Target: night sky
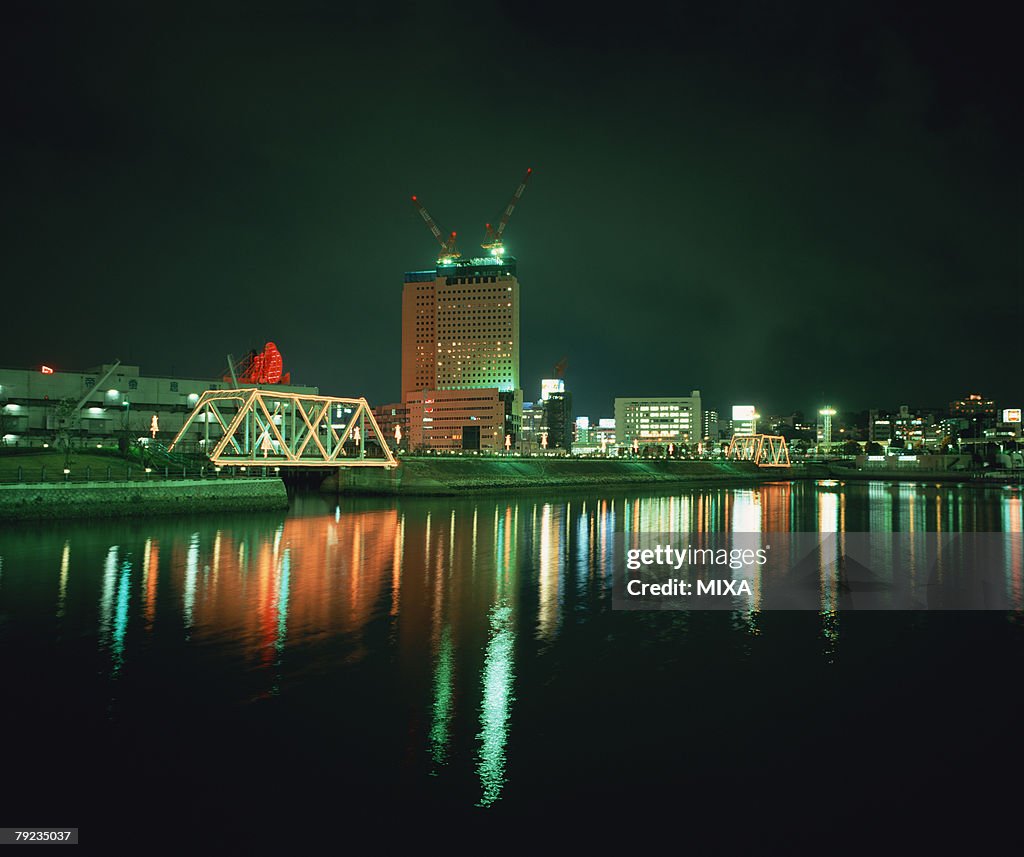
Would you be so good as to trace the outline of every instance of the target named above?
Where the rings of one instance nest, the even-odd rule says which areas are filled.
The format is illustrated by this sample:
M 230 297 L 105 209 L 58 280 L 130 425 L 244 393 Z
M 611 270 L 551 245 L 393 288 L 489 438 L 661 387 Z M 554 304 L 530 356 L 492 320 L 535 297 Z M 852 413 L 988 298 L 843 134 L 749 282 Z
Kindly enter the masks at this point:
M 408 200 L 416 192 L 443 230 L 457 230 L 464 254 L 476 249 L 529 165 L 535 174 L 506 234 L 522 283 L 522 381 L 528 401 L 563 356 L 578 415 L 611 416 L 613 396 L 686 394 L 699 387 L 709 407 L 751 401 L 765 414 L 814 409 L 826 398 L 842 410 L 902 405 L 940 406 L 969 391 L 986 392 L 1002 406 L 1022 405 L 1022 145 L 1017 29 L 1002 6 L 844 3 L 625 4 L 610 18 L 596 4 L 502 3 L 298 4 L 23 3 L 5 4 L 2 14 L 3 326 L 0 365 L 84 368 L 119 357 L 151 374 L 218 376 L 226 355 L 275 340 L 295 381 L 381 403 L 399 396 L 401 273 L 431 266 L 437 247 Z

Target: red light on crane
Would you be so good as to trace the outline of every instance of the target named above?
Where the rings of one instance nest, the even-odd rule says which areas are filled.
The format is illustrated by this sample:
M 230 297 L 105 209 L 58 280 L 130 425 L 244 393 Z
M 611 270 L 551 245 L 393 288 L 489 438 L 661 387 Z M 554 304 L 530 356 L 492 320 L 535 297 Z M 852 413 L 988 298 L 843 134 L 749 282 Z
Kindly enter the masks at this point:
M 441 251 L 438 257 L 438 264 L 450 264 L 461 256 L 456 245 L 456 232 L 451 232 L 449 239 L 445 240 L 440 230 L 427 211 L 414 194 L 411 199 L 421 217 L 441 247 Z

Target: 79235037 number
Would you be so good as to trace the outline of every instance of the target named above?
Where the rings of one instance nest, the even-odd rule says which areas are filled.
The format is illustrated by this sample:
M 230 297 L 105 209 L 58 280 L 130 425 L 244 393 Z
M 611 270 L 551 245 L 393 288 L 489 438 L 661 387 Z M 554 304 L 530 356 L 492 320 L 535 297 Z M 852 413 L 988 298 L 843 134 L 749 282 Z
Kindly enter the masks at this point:
M 72 831 L 68 830 L 17 830 L 15 837 L 15 841 L 33 841 L 42 842 L 49 841 L 60 842 L 65 841 L 71 838 Z

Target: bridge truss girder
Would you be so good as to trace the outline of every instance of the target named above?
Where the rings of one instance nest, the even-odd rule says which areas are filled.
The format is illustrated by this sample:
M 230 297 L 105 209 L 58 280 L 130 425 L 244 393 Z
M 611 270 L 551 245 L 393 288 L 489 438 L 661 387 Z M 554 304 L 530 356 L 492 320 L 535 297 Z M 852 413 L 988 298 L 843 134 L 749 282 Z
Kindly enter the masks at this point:
M 203 424 L 202 446 L 213 464 L 221 466 L 272 465 L 299 467 L 396 467 L 397 463 L 365 399 L 319 396 L 280 392 L 259 388 L 208 391 L 202 394 L 194 409 L 169 447 L 169 452 L 185 440 L 198 421 Z M 372 435 L 382 452 L 382 457 L 366 458 L 366 442 Z
M 726 457 L 731 460 L 753 461 L 758 467 L 790 467 L 790 461 L 787 444 L 783 436 L 759 434 L 753 435 L 734 435 L 731 440 Z

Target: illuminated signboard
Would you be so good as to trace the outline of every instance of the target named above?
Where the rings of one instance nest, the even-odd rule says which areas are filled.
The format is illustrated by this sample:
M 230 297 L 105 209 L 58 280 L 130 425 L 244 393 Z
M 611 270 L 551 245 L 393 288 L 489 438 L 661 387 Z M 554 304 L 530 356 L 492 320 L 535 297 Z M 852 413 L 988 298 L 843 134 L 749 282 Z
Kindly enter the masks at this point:
M 52 367 L 46 365 L 42 365 L 40 370 L 42 374 L 53 374 L 54 372 Z
M 552 393 L 565 393 L 564 379 L 542 379 L 541 396 L 542 401 L 546 401 Z
M 734 405 L 732 408 L 732 419 L 735 421 L 752 421 L 755 417 L 755 407 L 752 405 Z
M 1003 423 L 1021 423 L 1022 419 L 1022 409 L 1018 408 L 1012 409 L 1003 409 Z

